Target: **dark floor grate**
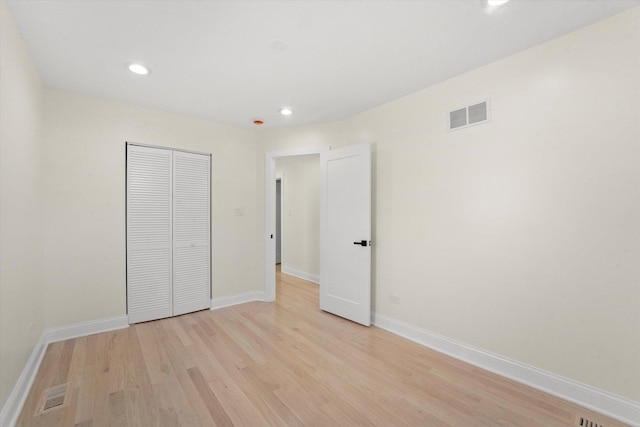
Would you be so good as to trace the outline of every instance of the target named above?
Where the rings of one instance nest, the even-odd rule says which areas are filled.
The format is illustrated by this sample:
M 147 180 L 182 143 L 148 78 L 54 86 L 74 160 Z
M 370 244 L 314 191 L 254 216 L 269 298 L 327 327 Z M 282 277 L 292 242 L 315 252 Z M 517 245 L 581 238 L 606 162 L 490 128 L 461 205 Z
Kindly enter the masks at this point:
M 581 427 L 604 427 L 602 424 L 595 422 L 583 417 L 578 418 L 578 423 L 577 425 Z

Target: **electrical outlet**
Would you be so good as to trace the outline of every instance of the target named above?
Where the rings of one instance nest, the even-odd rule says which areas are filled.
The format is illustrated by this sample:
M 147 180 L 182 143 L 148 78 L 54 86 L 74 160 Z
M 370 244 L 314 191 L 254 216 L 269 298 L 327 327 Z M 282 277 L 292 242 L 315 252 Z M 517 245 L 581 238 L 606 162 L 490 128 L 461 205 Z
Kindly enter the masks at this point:
M 391 303 L 398 304 L 400 303 L 400 296 L 396 294 L 390 294 L 389 296 L 389 300 Z

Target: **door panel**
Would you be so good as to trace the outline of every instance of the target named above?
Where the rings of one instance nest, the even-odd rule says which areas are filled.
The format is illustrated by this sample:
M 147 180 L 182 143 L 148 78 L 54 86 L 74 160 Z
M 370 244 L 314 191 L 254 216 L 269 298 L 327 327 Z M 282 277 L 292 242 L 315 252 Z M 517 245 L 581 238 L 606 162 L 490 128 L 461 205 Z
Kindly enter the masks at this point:
M 369 243 L 371 238 L 371 149 L 369 144 L 362 144 L 321 153 L 321 264 L 320 305 L 321 309 L 367 326 L 370 325 L 371 286 L 371 248 Z M 364 241 L 365 245 L 355 244 Z
M 210 169 L 210 156 L 175 151 L 173 155 L 174 163 L 174 210 L 173 259 L 174 289 L 173 314 L 178 315 L 198 310 L 209 308 L 211 303 L 210 286 L 210 201 L 209 197 Z
M 134 323 L 172 316 L 172 265 L 171 258 L 172 222 L 172 196 L 171 151 L 128 145 L 127 150 L 127 303 L 129 322 Z

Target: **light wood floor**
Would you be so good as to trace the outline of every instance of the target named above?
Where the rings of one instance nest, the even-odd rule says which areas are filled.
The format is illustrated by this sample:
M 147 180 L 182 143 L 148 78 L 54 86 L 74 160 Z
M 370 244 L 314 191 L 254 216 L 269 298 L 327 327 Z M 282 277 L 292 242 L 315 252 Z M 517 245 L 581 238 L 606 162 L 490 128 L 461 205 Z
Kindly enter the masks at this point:
M 126 329 L 50 344 L 19 421 L 18 426 L 252 426 L 284 425 L 297 426 L 345 426 L 366 425 L 389 426 L 558 426 L 579 425 L 579 417 L 585 417 L 606 427 L 623 425 L 576 406 L 445 356 L 375 327 L 366 328 L 318 310 L 318 285 L 281 274 L 279 278 L 277 303 L 250 303 L 213 311 L 204 311 L 167 319 L 135 325 Z M 68 397 L 63 406 L 35 416 L 43 392 L 51 386 L 70 383 Z

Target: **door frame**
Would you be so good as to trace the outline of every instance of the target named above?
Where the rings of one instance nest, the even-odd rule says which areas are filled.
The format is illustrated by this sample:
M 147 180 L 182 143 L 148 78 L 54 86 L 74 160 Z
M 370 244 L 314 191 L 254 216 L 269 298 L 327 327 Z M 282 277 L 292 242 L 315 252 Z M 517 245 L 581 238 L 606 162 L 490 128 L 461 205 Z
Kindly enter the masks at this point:
M 272 151 L 265 153 L 265 222 L 264 227 L 265 231 L 264 236 L 264 292 L 266 301 L 275 301 L 276 297 L 275 266 L 275 221 L 276 173 L 275 163 L 278 158 L 320 154 L 329 150 L 329 147 L 319 147 L 315 148 L 306 148 Z
M 278 224 L 278 219 L 276 214 L 276 221 L 275 230 L 280 229 L 280 233 L 278 236 L 277 230 L 275 234 L 276 246 L 276 264 L 278 260 L 277 257 L 277 246 L 278 238 L 280 241 L 280 262 L 282 265 L 282 244 L 283 240 L 282 215 L 282 205 L 284 189 L 284 182 L 283 173 L 277 173 L 275 178 L 276 184 L 276 208 L 278 203 L 277 196 L 277 184 L 279 180 L 280 184 L 280 211 L 281 209 L 280 216 L 280 224 Z

